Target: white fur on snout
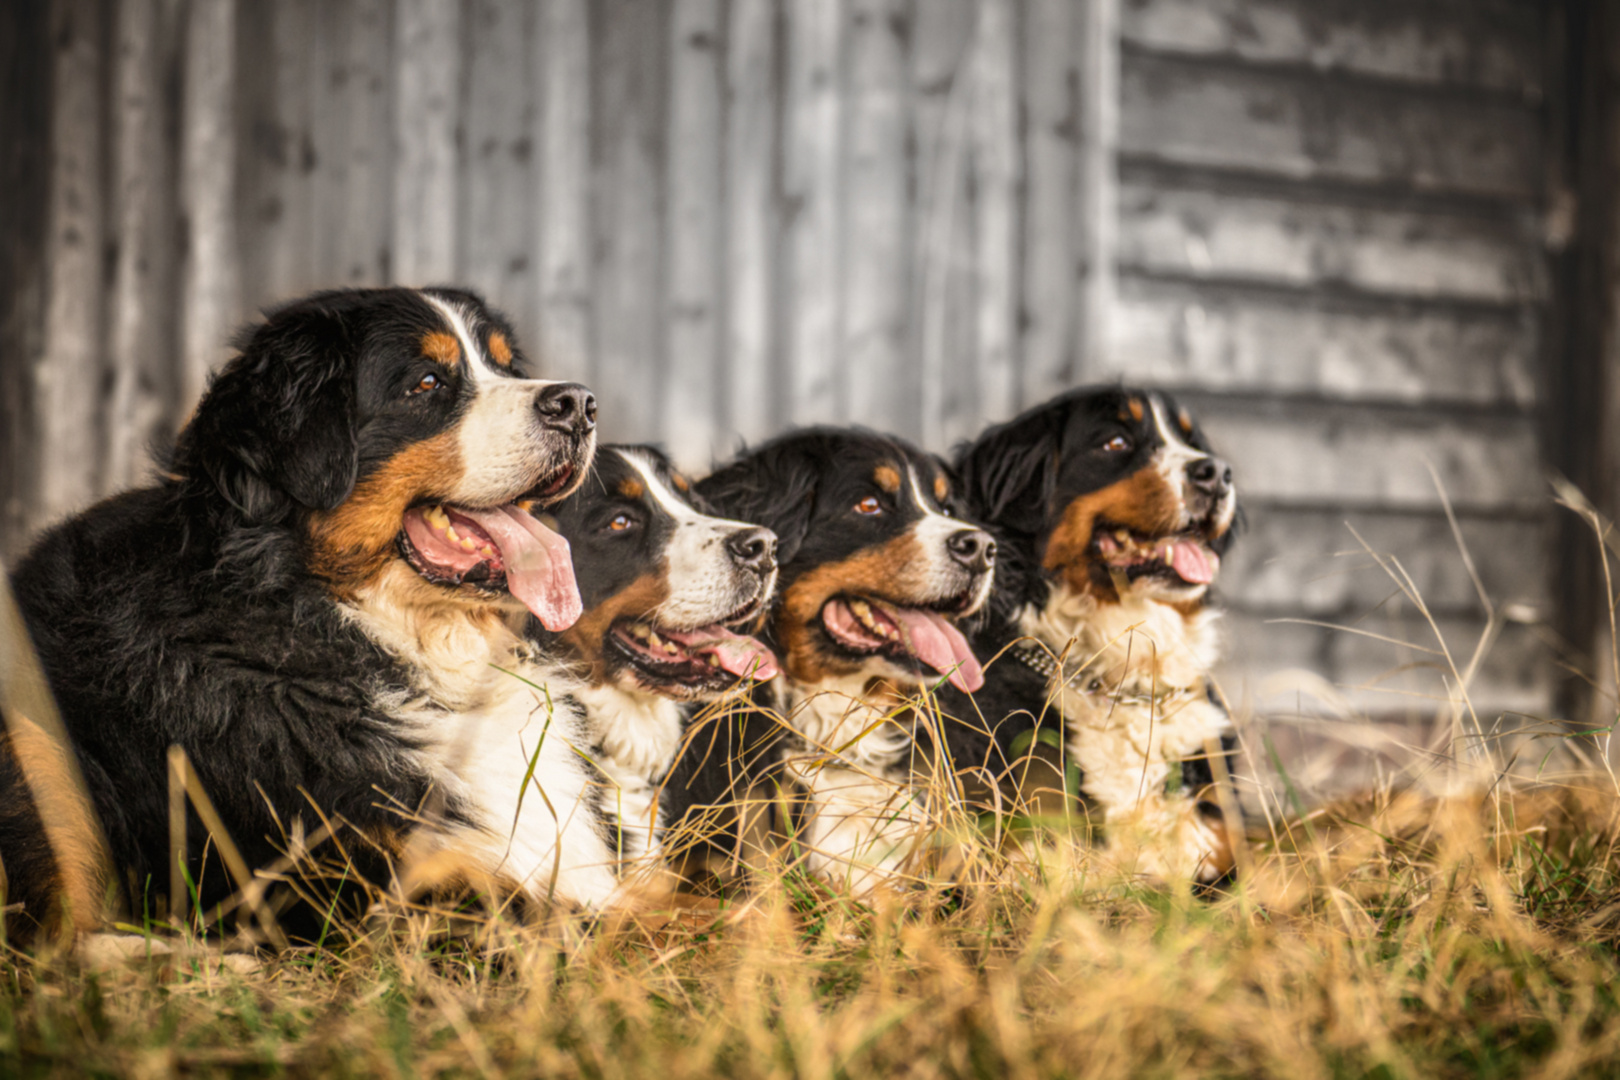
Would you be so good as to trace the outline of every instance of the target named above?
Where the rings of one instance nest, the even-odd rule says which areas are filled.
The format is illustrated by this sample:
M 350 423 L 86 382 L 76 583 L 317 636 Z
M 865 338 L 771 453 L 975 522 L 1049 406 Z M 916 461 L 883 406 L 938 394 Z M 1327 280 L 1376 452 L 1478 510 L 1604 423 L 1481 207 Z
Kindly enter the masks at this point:
M 465 314 L 455 305 L 423 292 L 423 297 L 445 317 L 461 346 L 464 368 L 470 381 L 473 401 L 458 423 L 457 440 L 462 466 L 461 480 L 450 499 L 476 507 L 504 503 L 524 492 L 544 473 L 557 466 L 560 437 L 544 429 L 536 409 L 539 393 L 558 380 L 522 379 L 502 375 L 479 348 L 466 323 Z M 548 449 L 548 443 L 559 444 L 556 449 Z
M 930 599 L 945 600 L 960 595 L 965 576 L 972 573 L 956 560 L 948 545 L 953 536 L 974 530 L 962 521 L 948 516 L 933 508 L 923 492 L 916 471 L 908 465 L 907 470 L 912 498 L 924 516 L 911 528 L 925 561 L 925 572 L 931 585 Z M 962 614 L 971 614 L 985 602 L 991 590 L 993 575 L 988 573 L 983 576 L 970 605 Z
M 738 565 L 727 546 L 727 541 L 743 531 L 751 531 L 757 526 L 702 514 L 668 488 L 652 463 L 633 451 L 620 453 L 641 478 L 654 502 L 673 520 L 673 531 L 665 551 L 668 598 L 655 614 L 657 623 L 675 629 L 690 629 L 710 625 L 734 613 L 755 599 L 768 596 L 775 583 L 774 571 L 761 587 L 757 573 Z
M 1190 526 L 1192 522 L 1187 508 L 1197 495 L 1188 468 L 1195 462 L 1214 456 L 1190 446 L 1182 436 L 1179 426 L 1170 421 L 1163 400 L 1154 394 L 1150 398 L 1155 424 L 1165 444 L 1155 455 L 1154 464 L 1166 481 L 1177 494 L 1182 510 L 1182 528 Z M 1230 526 L 1236 510 L 1236 489 L 1230 486 L 1214 511 L 1214 526 L 1222 531 Z

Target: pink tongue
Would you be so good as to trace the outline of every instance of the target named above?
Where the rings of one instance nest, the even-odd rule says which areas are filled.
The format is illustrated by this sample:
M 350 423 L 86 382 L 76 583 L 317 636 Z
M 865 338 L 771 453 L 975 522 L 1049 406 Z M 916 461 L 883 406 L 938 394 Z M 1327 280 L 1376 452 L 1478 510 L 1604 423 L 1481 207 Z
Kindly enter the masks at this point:
M 900 625 L 909 651 L 919 659 L 941 673 L 948 672 L 951 683 L 964 692 L 974 692 L 982 687 L 984 680 L 982 670 L 962 633 L 936 612 L 917 609 L 893 608 L 885 606 L 882 610 Z
M 1209 558 L 1201 544 L 1190 540 L 1182 540 L 1174 544 L 1172 556 L 1172 569 L 1185 581 L 1192 584 L 1208 584 L 1213 581 L 1214 571 Z
M 717 658 L 722 669 L 739 677 L 749 677 L 762 682 L 778 675 L 777 661 L 771 651 L 754 638 L 739 634 L 717 624 L 695 630 L 682 632 L 662 631 L 660 635 L 679 644 L 696 656 L 712 655 Z
M 494 541 L 500 552 L 509 591 L 527 607 L 549 631 L 559 632 L 570 628 L 582 614 L 582 604 L 571 562 L 570 549 L 567 540 L 540 524 L 534 517 L 512 505 L 505 505 L 492 510 L 476 511 L 457 508 L 457 512 L 475 521 Z

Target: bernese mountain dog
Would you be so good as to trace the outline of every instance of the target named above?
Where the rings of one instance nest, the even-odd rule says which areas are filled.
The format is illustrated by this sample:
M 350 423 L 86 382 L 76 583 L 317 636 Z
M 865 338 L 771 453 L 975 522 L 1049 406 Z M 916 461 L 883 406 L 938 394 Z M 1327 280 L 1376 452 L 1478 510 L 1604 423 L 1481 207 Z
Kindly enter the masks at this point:
M 280 903 L 312 896 L 312 873 L 389 888 L 496 887 L 509 895 L 599 907 L 613 902 L 619 882 L 600 782 L 579 753 L 591 736 L 564 702 L 573 682 L 522 634 L 530 613 L 553 632 L 569 629 L 582 610 L 566 542 L 530 512 L 569 495 L 585 475 L 594 453 L 595 400 L 583 386 L 537 378 L 507 323 L 469 292 L 395 288 L 320 293 L 275 310 L 238 340 L 238 352 L 212 382 L 157 484 L 112 498 L 41 535 L 12 580 L 94 805 L 83 848 L 96 858 L 55 858 L 24 781 L 52 772 L 15 738 L 0 757 L 0 848 L 18 924 L 87 926 L 114 888 L 135 918 L 190 906 L 212 912 L 241 888 L 218 857 L 223 842 L 191 811 L 183 844 L 187 899 L 170 893 L 170 747 L 179 747 L 245 865 L 284 882 Z M 282 912 L 289 933 L 316 928 L 325 899 Z
M 534 624 L 535 636 L 578 664 L 581 688 L 572 695 L 581 704 L 593 759 L 610 783 L 606 803 L 617 832 L 617 853 L 624 868 L 657 866 L 669 817 L 664 782 L 681 747 L 689 712 L 726 699 L 744 698 L 747 685 L 777 676 L 776 660 L 768 648 L 741 630 L 760 623 L 775 588 L 777 537 L 767 529 L 706 514 L 690 483 L 658 450 L 645 446 L 602 447 L 587 483 L 554 510 L 557 531 L 569 541 L 585 611 L 577 623 L 557 636 Z
M 1231 467 L 1214 453 L 1191 414 L 1163 393 L 1114 387 L 1072 391 L 991 429 L 961 450 L 956 460 L 971 514 L 986 524 L 999 542 L 1000 559 L 989 609 L 972 639 L 979 656 L 997 657 L 974 699 L 945 697 L 941 707 L 958 721 L 945 729 L 957 760 L 988 760 L 1002 767 L 1025 753 L 1036 724 L 1061 725 L 1064 765 L 1078 765 L 1080 794 L 1099 812 L 1108 847 L 1126 868 L 1155 880 L 1217 881 L 1232 871 L 1234 839 L 1215 786 L 1235 745 L 1228 716 L 1210 681 L 1219 646 L 1209 594 L 1239 517 Z M 1025 786 L 1026 802 L 1040 802 Z
M 968 692 L 982 684 L 981 669 L 957 623 L 980 609 L 990 592 L 997 547 L 986 532 L 962 520 L 955 486 L 942 461 L 896 439 L 856 430 L 814 429 L 780 436 L 699 481 L 696 489 L 719 513 L 768 526 L 780 537 L 780 590 L 766 634 L 784 674 L 769 687 L 769 704 L 785 724 L 785 735 L 764 755 L 757 748 L 782 730 L 755 718 L 756 735 L 731 738 L 715 769 L 755 760 L 777 768 L 784 787 L 802 794 L 791 832 L 809 870 L 861 893 L 910 869 L 919 841 L 934 819 L 919 777 L 919 724 L 927 724 L 926 711 L 907 707 L 921 691 L 947 681 Z M 694 784 L 706 794 L 759 788 L 730 775 Z

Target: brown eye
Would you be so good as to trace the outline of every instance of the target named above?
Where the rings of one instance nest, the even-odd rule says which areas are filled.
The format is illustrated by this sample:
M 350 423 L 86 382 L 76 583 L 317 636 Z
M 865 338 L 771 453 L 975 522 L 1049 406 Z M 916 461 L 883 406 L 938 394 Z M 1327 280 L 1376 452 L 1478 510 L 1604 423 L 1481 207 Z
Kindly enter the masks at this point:
M 1130 440 L 1124 436 L 1120 435 L 1115 435 L 1102 445 L 1102 449 L 1107 452 L 1123 452 L 1128 451 L 1132 448 L 1132 444 Z
M 632 520 L 627 514 L 619 514 L 610 522 L 610 529 L 614 531 L 624 531 L 629 529 L 634 525 Z
M 437 375 L 430 373 L 423 376 L 419 383 L 410 391 L 410 395 L 414 395 L 433 390 L 438 388 L 442 385 L 442 381 Z
M 871 516 L 880 514 L 883 510 L 879 501 L 875 496 L 867 496 L 859 501 L 854 508 L 855 512 L 864 516 Z

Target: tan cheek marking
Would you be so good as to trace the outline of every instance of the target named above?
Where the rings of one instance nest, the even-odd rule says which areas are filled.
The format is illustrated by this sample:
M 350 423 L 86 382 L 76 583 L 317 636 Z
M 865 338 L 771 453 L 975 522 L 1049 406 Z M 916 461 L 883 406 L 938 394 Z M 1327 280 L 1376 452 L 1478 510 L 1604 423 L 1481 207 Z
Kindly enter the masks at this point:
M 394 545 L 407 508 L 420 500 L 445 497 L 459 486 L 463 468 L 455 431 L 448 431 L 408 447 L 358 484 L 347 500 L 331 511 L 314 514 L 310 519 L 311 571 L 345 591 L 378 575 L 395 555 Z
M 1062 573 L 1068 585 L 1077 592 L 1089 592 L 1101 599 L 1118 599 L 1111 583 L 1104 585 L 1093 580 L 1090 548 L 1097 519 L 1102 517 L 1113 524 L 1149 534 L 1172 530 L 1180 521 L 1178 499 L 1157 469 L 1149 466 L 1106 488 L 1077 497 L 1066 507 L 1059 523 L 1050 536 L 1043 559 L 1044 569 Z
M 1193 429 L 1192 419 L 1186 409 L 1181 409 L 1178 414 L 1178 424 L 1183 433 L 1190 435 Z
M 901 479 L 899 472 L 892 464 L 881 464 L 874 470 L 873 479 L 881 489 L 888 493 L 893 494 L 899 491 Z
M 561 636 L 561 640 L 575 655 L 590 665 L 590 680 L 599 685 L 605 679 L 605 668 L 602 657 L 605 638 L 615 622 L 622 618 L 637 618 L 647 616 L 664 604 L 669 597 L 669 583 L 661 574 L 645 574 L 635 579 L 622 590 L 584 612 L 578 622 Z
M 491 357 L 501 366 L 510 366 L 513 358 L 513 354 L 509 343 L 504 334 L 498 331 L 494 331 L 488 337 L 488 347 Z
M 870 595 L 903 604 L 910 599 L 923 599 L 923 583 L 914 576 L 925 563 L 924 554 L 913 533 L 908 533 L 861 551 L 840 562 L 821 565 L 793 582 L 783 593 L 782 606 L 777 618 L 778 636 L 783 645 L 783 661 L 788 677 L 802 683 L 813 683 L 834 674 L 855 671 L 859 664 L 822 652 L 812 631 L 827 601 L 840 594 Z
M 633 478 L 625 478 L 618 486 L 618 491 L 623 497 L 631 499 L 640 499 L 645 493 L 645 488 L 641 482 Z
M 943 502 L 948 497 L 949 491 L 949 485 L 944 475 L 940 475 L 935 478 L 933 486 L 934 493 L 938 501 Z
M 422 354 L 448 367 L 453 367 L 460 362 L 460 346 L 453 334 L 438 331 L 426 333 L 421 340 Z
M 31 889 L 52 895 L 51 910 L 31 912 L 53 936 L 69 929 L 80 932 L 92 931 L 99 923 L 110 877 L 107 855 L 102 845 L 99 824 L 77 781 L 61 746 L 40 727 L 19 714 L 10 716 L 9 749 L 24 774 L 51 849 L 54 865 L 54 888 L 42 888 L 39 882 L 30 883 Z M 67 904 L 71 925 L 61 924 L 63 900 Z

